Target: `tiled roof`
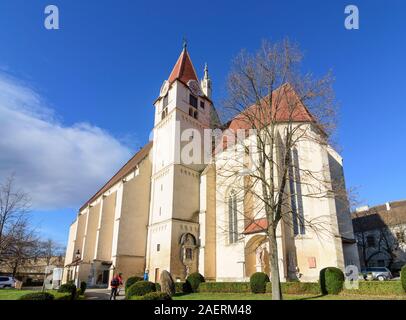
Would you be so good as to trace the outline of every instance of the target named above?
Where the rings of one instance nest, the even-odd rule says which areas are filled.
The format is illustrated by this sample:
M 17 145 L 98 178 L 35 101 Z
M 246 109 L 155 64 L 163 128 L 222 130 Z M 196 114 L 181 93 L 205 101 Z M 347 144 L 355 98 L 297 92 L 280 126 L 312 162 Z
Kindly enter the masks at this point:
M 404 201 L 398 201 L 389 203 L 389 209 L 388 211 L 386 205 L 381 205 L 372 207 L 367 210 L 359 212 L 354 212 L 352 215 L 352 220 L 353 224 L 354 232 L 359 232 L 377 229 L 381 229 L 388 226 L 393 226 L 399 224 L 406 224 L 406 200 Z
M 80 208 L 80 211 L 84 209 L 89 204 L 94 201 L 101 195 L 112 187 L 135 169 L 138 164 L 147 156 L 152 147 L 153 143 L 149 142 L 128 161 L 109 181 L 94 195 Z
M 290 84 L 285 84 L 272 92 L 272 112 L 266 112 L 270 107 L 266 97 L 263 98 L 259 105 L 258 104 L 254 104 L 246 108 L 229 122 L 229 129 L 237 130 L 238 129 L 251 129 L 255 123 L 256 130 L 272 122 L 315 122 L 315 119 L 301 101 L 296 93 Z
M 194 68 L 187 50 L 188 49 L 184 48 L 179 57 L 168 79 L 169 83 L 171 83 L 178 79 L 182 82 L 186 84 L 190 80 L 194 80 L 198 81 L 198 79 Z
M 268 226 L 267 219 L 265 218 L 260 218 L 262 219 L 257 219 L 250 223 L 245 229 L 243 233 L 246 234 L 251 234 L 266 231 L 266 230 Z

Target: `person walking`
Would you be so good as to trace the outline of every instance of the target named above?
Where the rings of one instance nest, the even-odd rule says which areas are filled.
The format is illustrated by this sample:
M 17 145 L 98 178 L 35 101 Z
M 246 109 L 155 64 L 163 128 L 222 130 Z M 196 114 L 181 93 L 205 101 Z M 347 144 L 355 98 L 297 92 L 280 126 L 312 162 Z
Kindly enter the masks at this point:
M 114 299 L 115 301 L 116 299 L 116 298 L 119 286 L 122 284 L 122 279 L 120 275 L 121 274 L 117 274 L 113 276 L 113 278 L 110 283 L 111 289 L 110 300 Z

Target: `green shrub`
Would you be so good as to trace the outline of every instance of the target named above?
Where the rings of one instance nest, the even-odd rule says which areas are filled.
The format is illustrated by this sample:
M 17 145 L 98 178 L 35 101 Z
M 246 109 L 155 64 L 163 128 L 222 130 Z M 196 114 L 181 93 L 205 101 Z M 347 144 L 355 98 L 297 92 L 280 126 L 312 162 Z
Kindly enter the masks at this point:
M 69 293 L 73 293 L 71 292 L 76 291 L 76 287 L 75 284 L 74 284 L 70 282 L 63 284 L 59 287 L 58 292 L 65 293 L 65 292 Z
M 175 292 L 178 293 L 184 293 L 183 287 L 185 286 L 185 282 L 175 282 Z
M 185 293 L 193 293 L 193 290 L 191 285 L 190 282 L 187 281 L 183 283 L 182 286 L 182 292 Z
M 79 295 L 84 295 L 85 292 L 87 288 L 87 283 L 83 281 L 80 283 L 80 291 Z
M 159 283 L 155 283 L 157 293 L 158 292 L 162 291 L 161 290 L 161 285 Z
M 358 289 L 343 289 L 343 293 L 350 295 L 358 295 L 356 294 L 364 295 L 368 295 L 387 296 L 404 295 L 405 293 L 402 287 L 401 281 L 358 281 Z
M 36 293 L 32 293 L 26 294 L 20 297 L 19 300 L 54 300 L 54 295 L 51 294 L 47 292 L 34 292 Z
M 156 291 L 156 287 L 155 283 L 147 281 L 139 281 L 131 285 L 127 290 L 126 295 L 126 299 L 128 299 L 132 297 L 133 296 L 142 296 L 148 293 Z
M 401 269 L 401 273 L 400 271 L 401 277 L 401 281 L 402 287 L 405 293 L 406 291 L 406 265 L 404 265 Z
M 199 292 L 216 293 L 238 293 L 243 292 L 247 293 L 251 292 L 250 283 L 248 282 L 204 282 L 206 283 L 201 283 L 199 287 Z
M 205 280 L 203 276 L 200 273 L 196 272 L 189 275 L 186 280 L 187 285 L 184 286 L 184 289 L 189 290 L 191 290 L 191 292 L 198 292 L 198 290 L 200 283 L 205 282 Z M 189 284 L 190 288 L 188 286 Z
M 268 275 L 262 272 L 257 272 L 253 274 L 252 274 L 250 278 L 250 284 L 251 292 L 254 293 L 265 293 L 266 291 L 266 283 L 270 281 Z
M 152 292 L 144 295 L 139 299 L 142 300 L 172 300 L 171 296 L 166 293 L 162 292 Z
M 70 293 L 67 293 L 63 294 L 59 294 L 55 295 L 54 301 L 55 300 L 72 300 L 72 295 Z
M 139 281 L 143 281 L 143 278 L 141 277 L 136 276 L 132 276 L 128 278 L 125 283 L 125 290 L 126 292 L 128 288 L 135 283 Z
M 339 269 L 335 267 L 329 267 L 322 269 L 320 272 L 320 287 L 322 294 L 338 294 L 341 290 L 342 292 L 344 281 L 344 273 Z

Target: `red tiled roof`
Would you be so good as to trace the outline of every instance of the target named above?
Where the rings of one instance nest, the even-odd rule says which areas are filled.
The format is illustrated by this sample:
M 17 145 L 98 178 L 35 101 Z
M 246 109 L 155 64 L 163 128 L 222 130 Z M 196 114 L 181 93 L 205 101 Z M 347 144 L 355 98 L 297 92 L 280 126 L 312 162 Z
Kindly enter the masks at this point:
M 139 163 L 147 156 L 152 147 L 153 142 L 149 142 L 128 161 L 109 181 L 94 195 L 81 207 L 79 211 L 83 210 L 86 206 L 95 200 L 101 195 L 109 189 L 134 170 Z
M 245 229 L 243 233 L 246 234 L 252 234 L 254 233 L 266 231 L 267 227 L 268 227 L 268 223 L 266 218 L 260 218 L 262 219 L 257 219 L 250 223 Z
M 168 79 L 169 83 L 171 83 L 178 79 L 182 82 L 186 84 L 190 80 L 194 80 L 198 81 L 196 73 L 192 63 L 190 57 L 186 48 L 184 48 L 179 57 Z
M 264 97 L 260 103 L 260 105 L 254 104 L 248 107 L 230 121 L 228 128 L 233 130 L 242 129 L 251 129 L 255 123 L 256 130 L 272 122 L 316 122 L 314 118 L 309 111 L 304 105 L 290 84 L 285 84 L 272 92 L 272 112 L 266 112 L 266 108 L 270 108 L 269 103 L 265 100 L 269 97 Z

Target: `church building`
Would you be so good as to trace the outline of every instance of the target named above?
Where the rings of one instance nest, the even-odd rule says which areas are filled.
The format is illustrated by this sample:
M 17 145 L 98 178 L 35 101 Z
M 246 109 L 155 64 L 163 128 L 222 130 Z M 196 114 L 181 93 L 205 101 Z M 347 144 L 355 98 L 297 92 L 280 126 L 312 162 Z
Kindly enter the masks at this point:
M 213 156 L 217 161 L 207 162 L 186 161 L 181 155 L 189 139 L 199 142 L 203 155 L 205 148 L 203 138 L 207 129 L 219 128 L 220 121 L 212 100 L 212 85 L 207 66 L 200 81 L 185 45 L 167 80 L 165 80 L 155 101 L 155 118 L 153 126 L 153 139 L 139 151 L 79 209 L 76 219 L 70 226 L 65 263 L 64 280 L 86 281 L 90 287 L 107 287 L 114 273 L 123 273 L 124 279 L 134 275 L 143 276 L 147 271 L 150 281 L 158 282 L 162 270 L 168 270 L 176 281 L 184 281 L 188 274 L 198 271 L 209 281 L 245 281 L 256 271 L 270 273 L 268 244 L 265 240 L 266 218 L 258 214 L 250 215 L 247 201 L 238 199 L 238 193 L 231 183 L 226 183 L 220 172 L 221 160 L 231 152 L 228 148 Z M 344 270 L 346 265 L 359 265 L 358 256 L 349 209 L 333 197 L 300 199 L 297 192 L 295 206 L 299 215 L 310 221 L 322 217 L 327 221 L 321 234 L 299 222 L 289 223 L 281 221 L 277 234 L 280 275 L 281 280 L 317 281 L 320 269 L 329 266 L 334 266 Z M 339 154 L 328 145 L 309 141 L 296 147 L 298 166 L 317 170 L 326 167 L 332 182 L 344 181 L 342 159 Z M 239 126 L 236 118 L 221 126 L 221 130 Z

